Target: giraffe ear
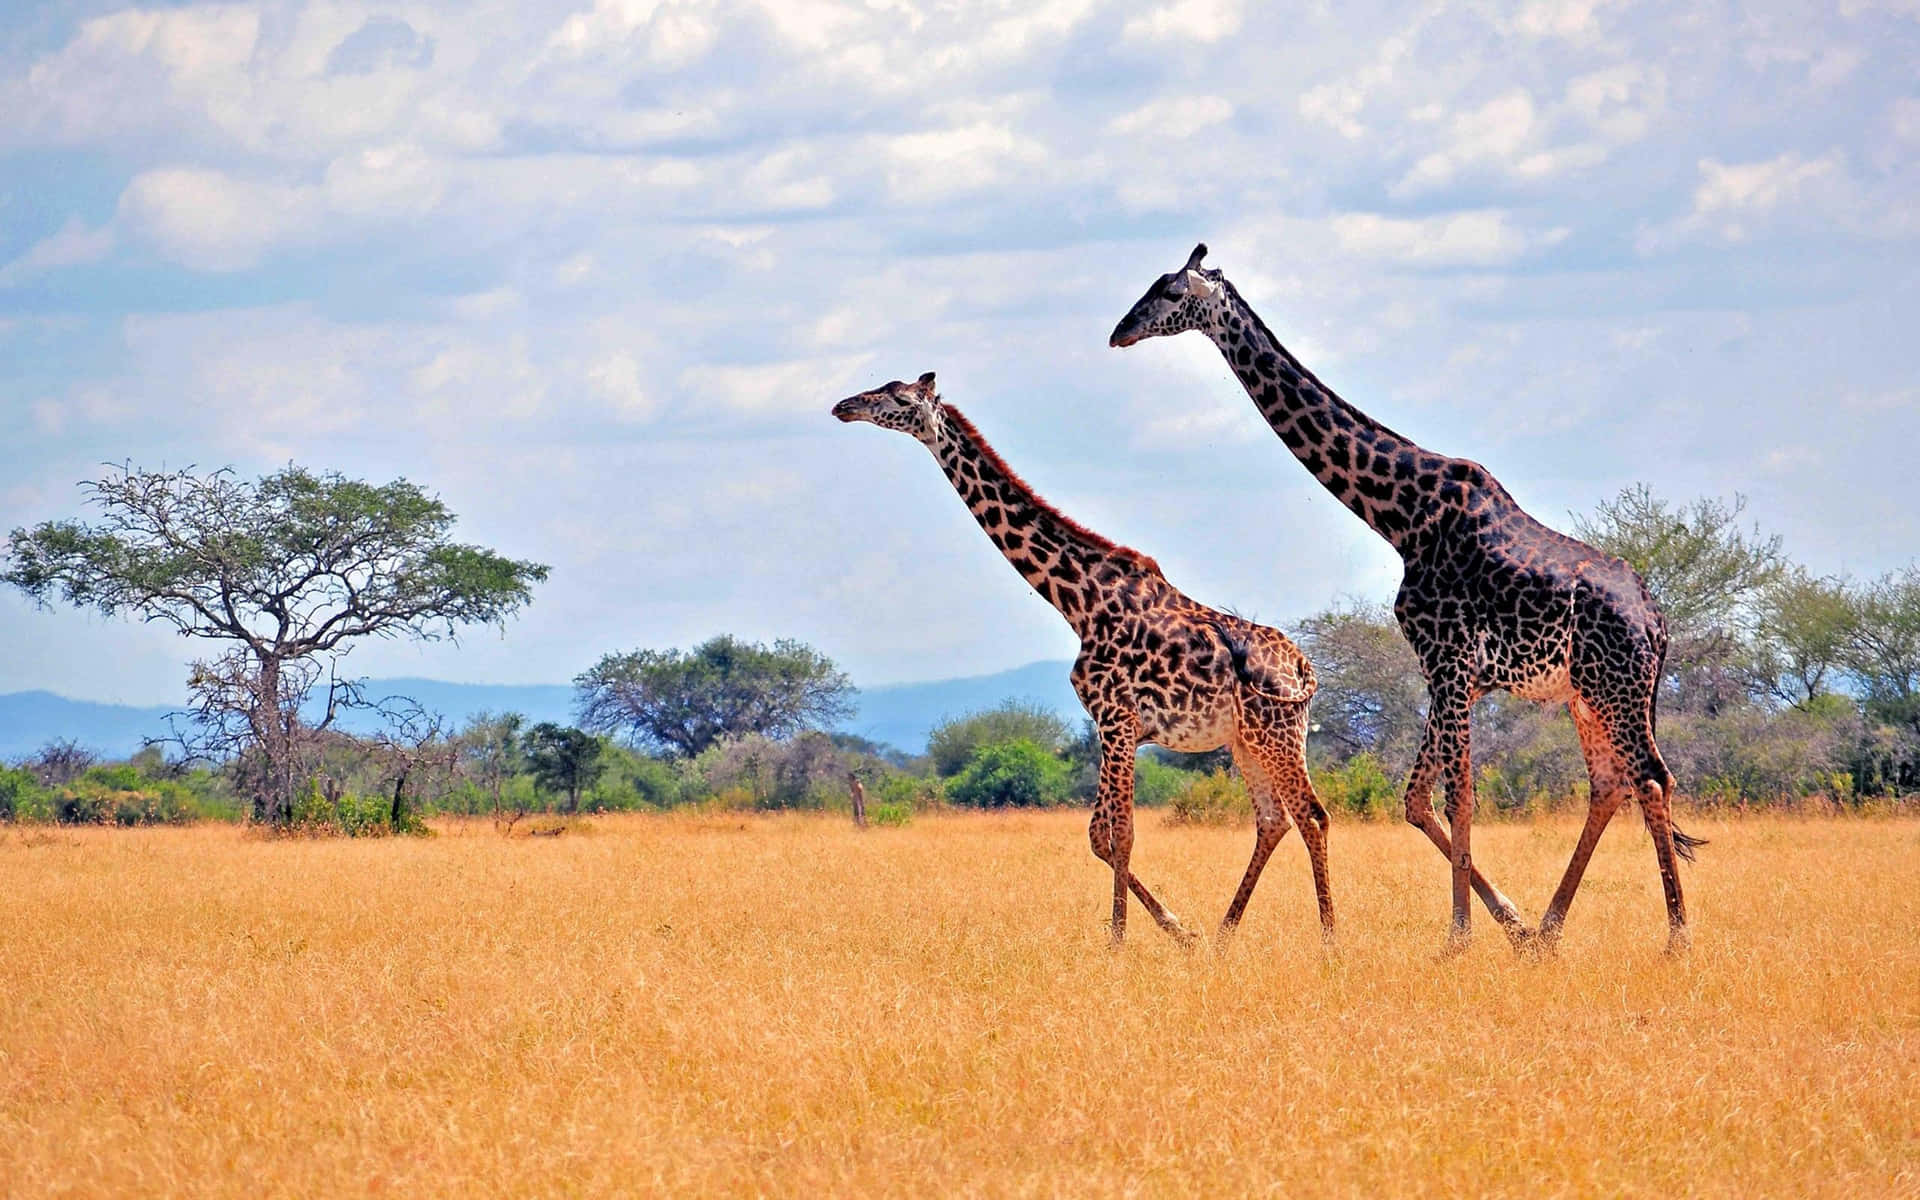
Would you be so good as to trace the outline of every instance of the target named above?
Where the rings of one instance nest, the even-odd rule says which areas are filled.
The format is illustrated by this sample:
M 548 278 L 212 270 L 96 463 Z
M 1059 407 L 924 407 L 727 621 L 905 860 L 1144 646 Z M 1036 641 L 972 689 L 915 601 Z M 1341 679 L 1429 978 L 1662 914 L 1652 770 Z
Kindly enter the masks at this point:
M 920 375 L 916 385 L 926 396 L 931 397 L 936 393 L 935 380 L 935 373 L 930 371 Z
M 1209 252 L 1204 242 L 1196 245 L 1187 262 L 1184 269 L 1188 271 L 1195 271 Z
M 1197 271 L 1189 269 L 1184 276 L 1188 291 L 1194 296 L 1201 299 L 1208 299 L 1216 292 L 1217 288 L 1215 284 Z

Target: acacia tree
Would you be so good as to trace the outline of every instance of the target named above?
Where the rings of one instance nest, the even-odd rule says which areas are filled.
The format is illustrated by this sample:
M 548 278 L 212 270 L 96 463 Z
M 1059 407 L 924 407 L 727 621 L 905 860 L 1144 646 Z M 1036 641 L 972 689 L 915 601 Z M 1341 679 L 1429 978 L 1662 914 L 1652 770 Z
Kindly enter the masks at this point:
M 1746 498 L 1736 495 L 1731 503 L 1708 496 L 1684 506 L 1669 504 L 1643 483 L 1622 490 L 1613 500 L 1601 503 L 1591 517 L 1574 516 L 1574 529 L 1581 539 L 1630 563 L 1642 576 L 1669 623 L 1670 637 L 1666 673 L 1675 709 L 1713 714 L 1739 698 L 1746 690 L 1737 658 L 1754 621 L 1753 605 L 1785 567 L 1780 537 L 1740 528 Z
M 421 641 L 454 636 L 461 624 L 500 623 L 530 600 L 532 584 L 546 579 L 547 567 L 450 540 L 455 516 L 437 499 L 404 478 L 379 486 L 291 466 L 250 483 L 229 470 L 153 472 L 123 466 L 82 485 L 101 514 L 97 522 L 59 521 L 11 532 L 2 580 L 44 605 L 54 599 L 171 626 L 181 634 L 228 647 L 192 665 L 190 727 L 178 739 L 191 755 L 236 762 L 236 783 L 251 800 L 255 819 L 275 824 L 286 821 L 316 732 L 330 727 L 341 708 L 360 702 L 359 688 L 338 674 L 338 660 L 358 638 L 403 636 Z M 303 718 L 302 706 L 324 677 L 327 695 L 316 719 Z
M 1388 606 L 1353 601 L 1301 621 L 1297 639 L 1315 669 L 1318 686 L 1312 707 L 1315 741 L 1340 761 L 1362 751 L 1376 754 L 1392 772 L 1402 773 L 1411 767 L 1423 728 L 1427 691 L 1420 665 Z
M 606 765 L 602 757 L 606 745 L 599 738 L 578 728 L 562 727 L 550 722 L 541 722 L 526 732 L 523 743 L 527 766 L 541 786 L 566 795 L 565 812 L 577 813 L 581 794 L 597 780 Z
M 1757 695 L 1803 710 L 1832 690 L 1829 685 L 1846 671 L 1849 652 L 1861 629 L 1860 601 L 1845 579 L 1818 578 L 1796 563 L 1785 569 L 1761 589 L 1755 604 L 1755 623 L 1748 667 L 1752 688 Z
M 724 737 L 758 734 L 777 739 L 850 714 L 851 681 L 825 656 L 797 640 L 779 639 L 770 647 L 721 634 L 690 650 L 645 650 L 609 655 L 574 680 L 582 727 L 600 732 L 625 734 L 638 743 L 686 757 L 694 757 Z

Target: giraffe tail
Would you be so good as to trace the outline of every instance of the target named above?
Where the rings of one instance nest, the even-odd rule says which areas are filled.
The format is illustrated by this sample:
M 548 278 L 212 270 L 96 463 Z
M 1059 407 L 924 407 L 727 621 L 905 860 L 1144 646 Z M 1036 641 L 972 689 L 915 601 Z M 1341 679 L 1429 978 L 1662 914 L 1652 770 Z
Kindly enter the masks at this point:
M 1214 621 L 1214 628 L 1229 652 L 1236 677 L 1248 688 L 1271 699 L 1287 703 L 1299 703 L 1310 699 L 1317 689 L 1317 680 L 1307 659 L 1290 641 L 1276 631 L 1259 627 L 1243 631 L 1226 620 Z M 1262 634 L 1272 635 L 1255 641 Z
M 1708 840 L 1687 835 L 1674 826 L 1671 833 L 1675 851 L 1680 858 L 1690 862 L 1696 861 L 1695 849 L 1709 844 Z

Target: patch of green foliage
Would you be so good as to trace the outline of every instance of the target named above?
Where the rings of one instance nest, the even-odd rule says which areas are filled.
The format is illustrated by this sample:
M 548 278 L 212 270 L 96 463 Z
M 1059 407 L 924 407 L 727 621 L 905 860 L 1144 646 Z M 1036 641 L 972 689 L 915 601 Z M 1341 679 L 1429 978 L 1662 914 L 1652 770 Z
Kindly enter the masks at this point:
M 1252 820 L 1252 799 L 1242 781 L 1224 769 L 1217 769 L 1206 774 L 1193 777 L 1182 790 L 1171 798 L 1168 805 L 1169 820 L 1177 824 L 1220 825 L 1243 823 Z
M 337 835 L 351 837 L 383 837 L 401 835 L 423 835 L 429 832 L 412 806 L 403 806 L 396 825 L 391 797 L 367 793 L 344 792 L 332 797 L 323 793 L 319 780 L 309 780 L 306 789 L 297 796 L 288 830 L 313 835 Z
M 978 746 L 964 768 L 947 783 L 946 796 L 950 802 L 960 806 L 983 808 L 1050 806 L 1065 803 L 1069 797 L 1070 769 L 1060 758 L 1028 738 Z
M 1316 794 L 1329 812 L 1350 814 L 1370 819 L 1390 816 L 1401 808 L 1400 790 L 1386 774 L 1378 758 L 1371 753 L 1361 752 L 1339 767 L 1324 767 L 1312 774 Z
M 944 778 L 957 775 L 969 765 L 978 751 L 984 746 L 1025 740 L 1051 754 L 1063 748 L 1070 732 L 1068 724 L 1049 708 L 1030 702 L 1010 699 L 997 707 L 949 719 L 936 726 L 929 734 L 928 752 L 935 774 Z
M 1172 766 L 1151 755 L 1143 755 L 1136 760 L 1134 787 L 1136 806 L 1157 808 L 1167 806 L 1174 798 L 1189 787 L 1196 777 L 1196 773 Z

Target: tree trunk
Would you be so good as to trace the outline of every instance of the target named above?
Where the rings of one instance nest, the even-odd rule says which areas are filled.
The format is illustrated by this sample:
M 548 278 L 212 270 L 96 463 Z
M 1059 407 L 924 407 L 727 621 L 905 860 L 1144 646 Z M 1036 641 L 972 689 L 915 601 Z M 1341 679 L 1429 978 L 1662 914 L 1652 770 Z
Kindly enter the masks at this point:
M 288 731 L 284 714 L 280 711 L 279 696 L 280 661 L 270 654 L 258 653 L 259 670 L 251 719 L 264 761 L 260 786 L 262 794 L 255 797 L 255 812 L 270 825 L 284 825 L 290 819 L 293 799 Z

